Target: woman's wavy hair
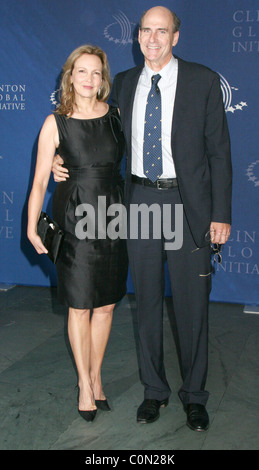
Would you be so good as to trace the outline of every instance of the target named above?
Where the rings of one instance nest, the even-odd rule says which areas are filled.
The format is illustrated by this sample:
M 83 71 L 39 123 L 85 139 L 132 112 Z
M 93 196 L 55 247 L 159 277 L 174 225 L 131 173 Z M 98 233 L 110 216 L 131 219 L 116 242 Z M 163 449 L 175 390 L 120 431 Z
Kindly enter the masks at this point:
M 101 59 L 102 65 L 102 85 L 100 90 L 97 96 L 98 101 L 104 102 L 108 99 L 111 89 L 111 82 L 109 66 L 106 53 L 101 49 L 97 46 L 89 45 L 82 45 L 73 51 L 69 56 L 66 62 L 63 67 L 60 92 L 61 92 L 60 103 L 56 111 L 59 114 L 66 115 L 69 117 L 71 116 L 74 110 L 75 99 L 74 88 L 71 84 L 70 78 L 72 74 L 74 67 L 75 61 L 84 54 L 90 54 L 95 55 Z

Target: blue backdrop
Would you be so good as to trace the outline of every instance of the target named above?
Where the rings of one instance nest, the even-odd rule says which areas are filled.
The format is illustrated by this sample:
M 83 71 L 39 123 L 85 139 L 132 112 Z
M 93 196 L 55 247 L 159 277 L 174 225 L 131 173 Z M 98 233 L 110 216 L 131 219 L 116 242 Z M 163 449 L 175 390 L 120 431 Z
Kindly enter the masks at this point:
M 27 201 L 31 187 L 35 164 L 38 134 L 45 118 L 55 107 L 61 69 L 67 57 L 74 48 L 86 43 L 97 44 L 107 52 L 112 75 L 142 62 L 136 38 L 138 21 L 143 11 L 158 4 L 150 0 L 57 0 L 0 0 L 1 39 L 0 59 L 1 65 L 0 96 L 0 176 L 0 240 L 1 248 L 0 283 L 32 285 L 56 285 L 55 269 L 46 256 L 38 256 L 26 239 Z M 259 68 L 259 0 L 173 0 L 169 1 L 164 0 L 163 5 L 173 9 L 182 20 L 179 42 L 174 52 L 184 59 L 199 62 L 208 66 L 220 73 L 224 100 L 231 136 L 234 177 L 232 237 L 223 250 L 223 262 L 213 277 L 211 300 L 251 304 L 259 304 L 259 248 L 258 235 L 259 155 L 258 148 L 259 122 L 258 118 L 259 100 L 258 86 Z M 50 181 L 44 207 L 49 211 L 55 182 Z M 130 276 L 128 283 L 129 292 L 133 290 Z M 167 277 L 166 294 L 171 295 Z

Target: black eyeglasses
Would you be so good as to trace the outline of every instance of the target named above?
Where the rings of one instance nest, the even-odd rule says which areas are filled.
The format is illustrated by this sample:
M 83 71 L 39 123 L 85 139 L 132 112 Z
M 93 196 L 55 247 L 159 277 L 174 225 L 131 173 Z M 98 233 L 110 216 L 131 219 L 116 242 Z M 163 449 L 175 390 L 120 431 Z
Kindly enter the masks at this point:
M 215 244 L 211 244 L 211 248 L 213 261 L 218 263 L 219 264 L 223 263 L 222 262 L 221 247 L 221 245 L 217 243 L 213 243 Z
M 217 243 L 212 244 L 211 242 L 210 246 L 211 248 L 212 262 L 211 266 L 211 270 L 209 273 L 203 274 L 199 274 L 200 277 L 206 277 L 214 273 L 215 273 L 215 263 L 219 264 L 219 266 L 222 262 L 221 247 L 221 245 Z M 199 248 L 197 248 L 192 252 L 199 250 Z
M 218 243 L 213 243 L 211 239 L 211 233 L 212 232 L 208 231 L 205 236 L 205 240 L 210 242 L 212 256 L 212 260 L 217 263 L 220 264 L 222 263 L 222 258 L 221 251 L 222 245 L 221 245 Z

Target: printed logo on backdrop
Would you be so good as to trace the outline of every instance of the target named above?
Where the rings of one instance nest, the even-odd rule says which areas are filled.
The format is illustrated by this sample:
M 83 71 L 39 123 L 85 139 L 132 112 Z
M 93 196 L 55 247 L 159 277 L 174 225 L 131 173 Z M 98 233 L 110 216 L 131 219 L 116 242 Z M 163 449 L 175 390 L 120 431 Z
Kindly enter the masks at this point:
M 51 103 L 56 107 L 58 106 L 60 102 L 59 97 L 61 91 L 61 87 L 60 89 L 58 89 L 51 93 L 50 98 Z
M 248 178 L 248 181 L 254 184 L 255 187 L 259 187 L 259 160 L 256 160 L 249 165 L 246 171 L 246 174 Z
M 106 26 L 104 30 L 104 35 L 106 39 L 117 44 L 125 46 L 133 43 L 133 30 L 136 23 L 131 22 L 125 14 L 120 10 L 118 14 L 112 15 L 115 21 Z
M 221 90 L 222 90 L 224 106 L 225 107 L 225 111 L 228 112 L 234 113 L 236 111 L 242 111 L 244 107 L 248 107 L 247 102 L 243 101 L 238 102 L 240 103 L 233 104 L 232 101 L 233 97 L 232 90 L 235 92 L 239 91 L 239 89 L 233 86 L 230 86 L 229 82 L 226 79 L 226 78 L 219 73 L 220 77 Z
M 0 84 L 0 111 L 25 111 L 25 102 L 26 84 Z
M 13 221 L 14 221 L 13 217 L 14 191 L 1 191 L 0 194 L 0 239 L 14 239 L 13 228 Z M 0 160 L 4 158 L 1 155 Z
M 232 45 L 232 52 L 235 53 L 250 53 L 248 54 L 259 52 L 259 10 L 254 9 L 248 10 L 240 10 L 242 9 L 234 11 L 232 19 L 234 23 L 232 30 L 232 34 L 234 38 Z
M 13 217 L 14 191 L 6 191 L 2 190 L 0 193 L 0 239 L 13 239 L 14 237 L 13 228 L 14 230 L 13 223 L 14 220 Z M 0 156 L 0 163 L 4 158 L 1 154 Z
M 258 253 L 259 245 L 258 233 L 254 230 L 241 230 L 232 230 L 230 239 L 229 239 L 227 244 L 222 247 L 222 263 L 216 265 L 216 270 L 239 275 L 247 275 L 254 276 L 259 275 Z

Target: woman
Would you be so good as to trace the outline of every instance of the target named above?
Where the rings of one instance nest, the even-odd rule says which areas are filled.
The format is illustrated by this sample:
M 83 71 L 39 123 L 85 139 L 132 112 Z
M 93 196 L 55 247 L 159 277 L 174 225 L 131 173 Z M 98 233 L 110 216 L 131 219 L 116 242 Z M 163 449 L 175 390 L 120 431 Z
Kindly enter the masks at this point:
M 28 206 L 28 237 L 39 254 L 47 252 L 37 233 L 37 225 L 49 179 L 54 155 L 57 150 L 69 171 L 69 177 L 66 181 L 58 183 L 53 198 L 53 218 L 66 233 L 57 262 L 58 296 L 61 302 L 69 307 L 68 333 L 78 372 L 79 402 L 79 414 L 88 421 L 92 421 L 96 414 L 97 408 L 109 411 L 110 409 L 102 388 L 101 375 L 101 367 L 111 328 L 114 305 L 126 294 L 127 260 L 125 240 L 111 239 L 106 235 L 89 237 L 92 227 L 82 231 L 78 239 L 76 227 L 86 228 L 81 224 L 85 220 L 75 214 L 78 208 L 92 207 L 94 214 L 100 217 L 99 196 L 106 202 L 106 207 L 114 203 L 122 203 L 122 179 L 120 173 L 120 165 L 124 150 L 124 142 L 117 110 L 109 106 L 106 102 L 110 92 L 110 78 L 106 54 L 99 47 L 86 45 L 78 48 L 72 52 L 64 66 L 61 85 L 61 101 L 58 110 L 53 114 L 48 116 L 42 128 L 39 138 L 37 161 L 34 180 Z M 107 223 L 103 210 L 101 224 Z

